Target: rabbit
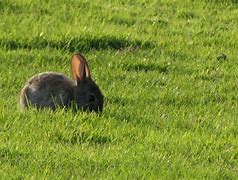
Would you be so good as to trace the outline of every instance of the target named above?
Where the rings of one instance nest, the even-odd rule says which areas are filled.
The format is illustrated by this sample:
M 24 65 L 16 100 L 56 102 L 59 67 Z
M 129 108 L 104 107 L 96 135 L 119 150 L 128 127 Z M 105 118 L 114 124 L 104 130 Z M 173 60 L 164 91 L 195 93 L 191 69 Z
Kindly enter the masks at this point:
M 92 80 L 90 72 L 89 67 L 84 56 L 80 53 L 77 53 L 72 56 L 71 65 L 71 70 L 73 75 L 74 81 L 65 76 L 64 74 L 52 72 L 46 72 L 40 73 L 32 77 L 27 81 L 25 85 L 21 91 L 20 98 L 20 108 L 23 110 L 30 106 L 34 106 L 38 109 L 47 108 L 54 110 L 59 107 L 61 108 L 67 107 L 71 107 L 74 103 L 77 109 L 88 110 L 90 111 L 101 112 L 103 108 L 104 101 L 104 97 L 102 93 L 96 83 Z

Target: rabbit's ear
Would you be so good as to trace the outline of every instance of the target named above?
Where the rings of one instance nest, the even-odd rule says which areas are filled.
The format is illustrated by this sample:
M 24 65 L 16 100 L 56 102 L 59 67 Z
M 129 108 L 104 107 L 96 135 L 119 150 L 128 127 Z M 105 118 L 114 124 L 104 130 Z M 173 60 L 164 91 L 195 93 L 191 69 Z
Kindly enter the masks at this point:
M 91 75 L 88 64 L 85 59 L 85 65 L 86 77 L 90 79 L 91 79 Z
M 84 62 L 85 70 L 84 68 L 86 75 L 86 77 L 90 79 L 91 79 L 91 75 L 88 64 L 85 57 L 80 53 L 78 52 L 76 55 L 81 59 L 83 60 L 81 61 L 85 61 Z
M 71 70 L 74 78 L 77 82 L 78 86 L 82 80 L 86 78 L 85 66 L 85 62 L 83 56 L 79 55 L 81 54 L 76 54 L 74 55 L 73 56 L 71 62 Z

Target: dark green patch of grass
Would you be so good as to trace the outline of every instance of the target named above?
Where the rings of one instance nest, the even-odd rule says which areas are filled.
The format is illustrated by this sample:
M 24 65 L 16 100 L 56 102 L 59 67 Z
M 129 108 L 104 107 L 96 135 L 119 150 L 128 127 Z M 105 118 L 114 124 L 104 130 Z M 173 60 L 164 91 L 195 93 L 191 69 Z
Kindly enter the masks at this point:
M 20 161 L 29 157 L 29 154 L 23 153 L 13 149 L 14 150 L 7 149 L 9 148 L 4 148 L 0 149 L 0 155 L 1 163 L 10 163 L 11 166 L 16 166 L 20 165 Z
M 166 65 L 160 66 L 160 65 L 149 63 L 151 64 L 139 63 L 141 64 L 137 63 L 139 64 L 128 64 L 123 66 L 122 68 L 128 71 L 135 71 L 137 72 L 142 71 L 147 72 L 152 71 L 156 71 L 160 73 L 167 73 L 168 71 L 168 66 Z
M 72 144 L 72 145 L 85 143 L 96 144 L 102 144 L 109 143 L 114 140 L 113 139 L 112 137 L 99 135 L 98 134 L 94 134 L 87 132 L 75 131 L 70 134 L 65 135 L 59 132 L 56 132 L 55 137 L 56 142 L 59 143 L 68 144 Z
M 121 50 L 126 48 L 135 49 L 147 49 L 154 48 L 155 44 L 152 42 L 146 41 L 148 42 L 143 42 L 139 40 L 132 40 L 121 38 L 106 36 L 102 37 L 98 37 L 84 36 L 85 37 L 73 38 L 75 37 L 70 38 L 66 38 L 55 40 L 48 40 L 43 37 L 38 37 L 27 40 L 25 39 L 14 40 L 8 39 L 1 39 L 0 42 L 0 46 L 3 48 L 14 50 L 15 49 L 38 49 L 51 48 L 59 50 L 65 50 L 71 52 L 79 51 L 86 52 L 92 50 L 106 50 L 104 49 Z

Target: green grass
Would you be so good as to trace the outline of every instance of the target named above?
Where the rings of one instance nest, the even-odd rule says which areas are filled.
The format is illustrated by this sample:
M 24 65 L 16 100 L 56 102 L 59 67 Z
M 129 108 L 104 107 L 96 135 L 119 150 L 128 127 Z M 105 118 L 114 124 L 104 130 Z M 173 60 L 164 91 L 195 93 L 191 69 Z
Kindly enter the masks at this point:
M 0 167 L 0 179 L 37 179 L 41 178 L 54 179 L 159 179 L 236 179 L 238 175 L 238 83 L 237 79 L 238 65 L 238 2 L 234 0 L 201 0 L 195 1 L 169 0 L 111 1 L 63 0 L 65 1 L 47 0 L 0 0 Z M 60 109 L 55 112 L 30 110 L 21 113 L 18 106 L 19 94 L 26 80 L 36 73 L 47 71 L 63 72 L 70 77 L 69 63 L 71 55 L 77 50 L 81 51 L 88 60 L 93 76 L 106 98 L 105 107 L 102 114 L 79 112 L 75 114 Z

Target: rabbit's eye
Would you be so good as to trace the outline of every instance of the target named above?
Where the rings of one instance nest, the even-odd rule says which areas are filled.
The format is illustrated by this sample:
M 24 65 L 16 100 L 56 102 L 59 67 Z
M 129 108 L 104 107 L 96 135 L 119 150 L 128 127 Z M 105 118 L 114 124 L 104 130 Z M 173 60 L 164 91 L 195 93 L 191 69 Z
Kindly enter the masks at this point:
M 89 102 L 95 102 L 95 98 L 96 99 L 94 95 L 92 94 L 90 94 L 88 98 L 89 98 Z

